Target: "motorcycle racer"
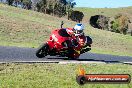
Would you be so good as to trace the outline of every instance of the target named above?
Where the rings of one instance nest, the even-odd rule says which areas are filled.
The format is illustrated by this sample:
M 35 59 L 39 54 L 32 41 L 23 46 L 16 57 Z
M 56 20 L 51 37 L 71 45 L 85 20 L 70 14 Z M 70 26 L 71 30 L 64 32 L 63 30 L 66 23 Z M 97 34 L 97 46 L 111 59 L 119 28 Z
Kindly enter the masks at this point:
M 62 28 L 63 23 L 62 25 L 61 23 L 61 28 L 57 29 L 55 29 L 52 31 L 50 36 L 48 40 L 40 46 L 36 52 L 36 56 L 40 58 L 44 57 L 48 55 L 54 56 L 55 55 L 67 57 L 70 59 L 75 59 L 79 58 L 79 56 L 83 53 L 87 52 L 88 51 L 92 49 L 89 47 L 87 49 L 87 46 L 89 46 L 92 44 L 92 40 L 89 36 L 85 36 L 83 31 L 84 29 L 84 28 L 83 24 L 79 23 L 77 24 L 72 28 Z
M 74 46 L 78 48 L 82 48 L 82 47 L 86 49 L 84 49 L 80 52 L 83 53 L 88 51 L 92 48 L 85 48 L 88 46 L 91 47 L 92 41 L 92 40 L 89 36 L 85 36 L 84 31 L 83 33 L 84 29 L 84 25 L 82 23 L 78 23 L 73 27 L 75 28 L 66 28 L 67 33 L 71 36 L 72 36 L 73 40 L 74 41 L 72 41 Z
M 89 36 L 85 36 L 84 31 L 83 33 L 84 29 L 84 25 L 82 23 L 78 23 L 73 27 L 75 28 L 66 28 L 67 33 L 71 36 L 75 38 L 73 39 L 76 39 L 78 43 L 82 46 L 84 46 L 89 45 L 87 46 L 92 47 L 90 45 L 92 44 L 92 40 Z

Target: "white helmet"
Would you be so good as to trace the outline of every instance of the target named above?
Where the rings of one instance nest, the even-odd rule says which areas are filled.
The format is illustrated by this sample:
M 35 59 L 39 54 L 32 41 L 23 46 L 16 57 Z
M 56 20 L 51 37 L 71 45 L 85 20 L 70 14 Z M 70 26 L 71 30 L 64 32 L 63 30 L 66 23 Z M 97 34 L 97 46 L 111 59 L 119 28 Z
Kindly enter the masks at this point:
M 84 31 L 83 33 L 84 28 L 83 24 L 79 23 L 75 25 L 74 30 L 75 36 L 84 35 Z

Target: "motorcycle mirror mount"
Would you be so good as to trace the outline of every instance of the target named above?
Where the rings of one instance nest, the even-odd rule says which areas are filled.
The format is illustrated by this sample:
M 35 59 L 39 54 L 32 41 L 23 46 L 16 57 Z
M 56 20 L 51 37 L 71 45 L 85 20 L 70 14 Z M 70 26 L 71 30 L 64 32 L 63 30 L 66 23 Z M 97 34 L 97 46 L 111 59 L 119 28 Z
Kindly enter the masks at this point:
M 63 28 L 63 26 L 64 22 L 62 20 L 61 22 L 61 28 Z

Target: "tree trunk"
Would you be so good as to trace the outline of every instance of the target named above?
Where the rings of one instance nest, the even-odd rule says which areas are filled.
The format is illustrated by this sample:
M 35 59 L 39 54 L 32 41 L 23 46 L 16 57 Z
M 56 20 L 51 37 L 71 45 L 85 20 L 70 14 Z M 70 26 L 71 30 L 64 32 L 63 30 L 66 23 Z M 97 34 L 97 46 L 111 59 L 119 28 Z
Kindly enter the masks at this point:
M 69 19 L 69 10 L 68 12 L 68 21 Z
M 52 13 L 54 17 L 54 7 L 53 9 L 53 13 Z
M 44 13 L 46 14 L 46 9 L 45 7 Z
M 131 31 L 131 37 L 132 35 L 132 29 Z

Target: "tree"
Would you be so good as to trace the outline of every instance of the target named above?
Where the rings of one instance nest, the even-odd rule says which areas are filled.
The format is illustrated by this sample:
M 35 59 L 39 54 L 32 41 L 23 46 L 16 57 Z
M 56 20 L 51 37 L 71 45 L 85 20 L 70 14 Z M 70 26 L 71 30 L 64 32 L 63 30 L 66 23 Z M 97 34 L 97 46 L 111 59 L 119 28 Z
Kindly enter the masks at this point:
M 84 16 L 84 14 L 82 12 L 78 11 L 72 11 L 72 12 L 70 16 L 71 21 L 72 20 L 80 23 L 80 20 L 81 22 Z
M 113 18 L 115 19 L 112 24 L 112 29 L 114 30 L 111 30 L 117 32 L 121 33 L 126 34 L 126 32 L 128 28 L 128 26 L 129 20 L 127 16 L 122 14 L 118 14 Z
M 61 0 L 59 1 L 65 5 L 67 4 L 67 0 Z
M 37 7 L 37 11 L 44 12 L 46 14 L 50 14 L 55 15 L 59 17 L 61 17 L 67 15 L 68 12 L 68 18 L 69 20 L 69 16 L 72 11 L 73 6 L 74 8 L 75 2 L 72 1 L 74 0 L 42 0 L 38 2 L 36 6 Z
M 64 4 L 58 1 L 55 5 L 54 10 L 54 14 L 60 17 L 67 15 L 66 14 L 66 9 Z
M 40 1 L 38 4 L 37 2 L 37 7 L 38 11 L 41 11 L 45 13 L 46 14 L 51 14 L 51 12 L 53 16 L 54 15 L 61 17 L 65 15 L 66 15 L 66 4 L 65 6 L 64 2 L 60 2 L 60 0 L 44 0 Z
M 119 28 L 119 24 L 118 20 L 117 20 L 113 21 L 111 28 L 113 29 L 111 31 L 113 32 L 120 33 Z
M 99 28 L 104 30 L 105 29 L 109 30 L 108 29 L 108 25 L 109 17 L 107 17 L 103 15 L 99 15 L 97 22 L 96 22 Z
M 43 0 L 39 3 L 42 3 L 42 8 L 41 6 L 42 9 L 42 13 L 43 11 L 46 15 L 46 13 L 47 1 L 48 0 Z
M 31 0 L 32 4 L 32 8 L 35 12 L 36 11 L 38 10 L 37 5 L 41 0 Z
M 28 10 L 33 8 L 31 7 L 32 3 L 31 0 L 21 0 L 22 4 L 23 2 L 24 7 L 22 8 L 27 9 L 28 9 Z
M 70 16 L 73 10 L 72 11 L 73 7 L 77 4 L 73 1 L 75 0 L 67 0 L 66 6 L 67 16 L 69 21 L 70 17 Z
M 8 4 L 8 5 L 12 5 L 14 0 L 7 0 Z

